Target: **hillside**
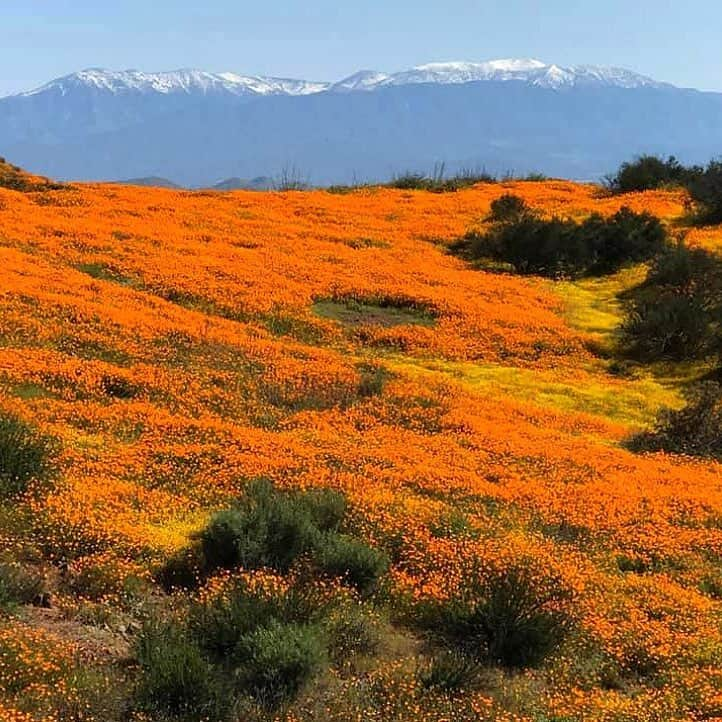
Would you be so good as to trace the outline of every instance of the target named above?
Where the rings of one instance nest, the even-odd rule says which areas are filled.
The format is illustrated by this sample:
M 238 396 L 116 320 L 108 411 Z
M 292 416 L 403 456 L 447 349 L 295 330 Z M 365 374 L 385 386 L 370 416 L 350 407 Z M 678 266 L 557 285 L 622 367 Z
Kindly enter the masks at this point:
M 684 192 L 660 191 L 611 197 L 591 185 L 549 181 L 485 184 L 451 194 L 369 188 L 344 192 L 197 192 L 98 184 L 0 189 L 0 409 L 35 426 L 54 443 L 55 476 L 4 502 L 0 514 L 0 580 L 33 590 L 0 617 L 0 718 L 14 722 L 165 720 L 152 706 L 148 669 L 161 676 L 174 659 L 187 670 L 195 701 L 210 697 L 203 713 L 179 706 L 177 719 L 214 719 L 209 672 L 195 648 L 164 656 L 135 644 L 146 620 L 190 614 L 190 630 L 216 625 L 228 639 L 233 585 L 241 578 L 257 599 L 287 598 L 298 587 L 320 606 L 342 604 L 341 617 L 310 621 L 298 599 L 281 640 L 298 639 L 306 661 L 318 654 L 316 674 L 280 706 L 260 692 L 268 682 L 236 674 L 233 684 L 254 692 L 235 712 L 241 720 L 515 721 L 716 719 L 721 716 L 722 478 L 719 464 L 662 453 L 632 454 L 623 441 L 652 425 L 661 408 L 681 406 L 679 377 L 641 366 L 624 375 L 608 352 L 622 313 L 616 294 L 645 276 L 640 266 L 599 279 L 561 281 L 486 272 L 447 253 L 450 244 L 486 218 L 493 200 L 513 192 L 544 215 L 610 216 L 623 207 L 651 211 L 671 225 L 684 222 Z M 245 496 L 261 476 L 290 501 L 317 487 L 335 490 L 348 506 L 338 539 L 324 526 L 323 544 L 353 545 L 356 560 L 340 575 L 332 573 L 328 548 L 312 544 L 287 566 L 199 571 L 189 560 L 200 542 L 209 562 L 212 514 Z M 531 615 L 546 614 L 532 635 L 559 635 L 540 659 L 512 658 L 502 647 L 473 669 L 445 656 L 432 623 L 464 600 L 476 578 L 494 587 L 500 610 L 521 588 L 531 594 Z M 690 241 L 712 248 L 722 246 L 722 229 L 692 231 Z M 323 654 L 308 635 L 320 626 L 331 641 Z M 261 642 L 249 631 L 227 655 Z M 188 563 L 201 579 L 179 581 Z M 161 625 L 161 646 L 176 638 Z

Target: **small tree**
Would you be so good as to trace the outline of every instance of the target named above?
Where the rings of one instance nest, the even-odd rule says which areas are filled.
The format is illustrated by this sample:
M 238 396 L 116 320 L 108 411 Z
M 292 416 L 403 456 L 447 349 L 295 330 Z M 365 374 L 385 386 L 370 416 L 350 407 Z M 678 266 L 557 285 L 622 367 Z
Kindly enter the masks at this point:
M 607 179 L 607 185 L 615 193 L 637 192 L 657 189 L 666 186 L 681 185 L 686 182 L 693 170 L 685 168 L 673 155 L 666 159 L 651 155 L 642 155 L 633 161 L 623 163 L 615 175 Z
M 722 224 L 722 160 L 717 160 L 709 163 L 704 172 L 700 172 L 693 175 L 688 182 L 688 188 L 692 199 L 699 206 L 699 218 L 700 222 L 712 224 Z

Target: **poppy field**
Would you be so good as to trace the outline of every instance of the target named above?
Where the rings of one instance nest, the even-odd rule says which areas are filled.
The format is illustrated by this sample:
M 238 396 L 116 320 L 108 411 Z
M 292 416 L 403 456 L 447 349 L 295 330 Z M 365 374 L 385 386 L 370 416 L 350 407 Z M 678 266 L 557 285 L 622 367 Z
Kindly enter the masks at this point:
M 596 212 L 607 218 L 624 207 L 653 214 L 672 228 L 684 221 L 686 197 L 681 189 L 608 196 L 595 186 L 556 181 L 486 183 L 451 193 L 373 188 L 336 192 L 195 192 L 96 184 L 46 186 L 39 180 L 26 189 L 0 188 L 0 412 L 47 440 L 53 472 L 0 499 L 0 586 L 26 591 L 0 610 L 0 718 L 9 722 L 200 720 L 346 720 L 556 722 L 594 720 L 655 722 L 722 719 L 722 476 L 718 462 L 661 452 L 634 453 L 625 441 L 652 426 L 660 411 L 682 406 L 680 376 L 641 366 L 620 374 L 609 351 L 623 312 L 617 293 L 645 275 L 642 264 L 599 279 L 559 280 L 492 272 L 452 256 L 449 246 L 471 229 L 483 227 L 492 202 L 506 192 L 519 196 L 541 214 L 582 220 Z M 153 651 L 137 643 L 150 625 L 181 614 L 191 632 L 235 599 L 239 583 L 252 599 L 285 599 L 301 586 L 330 611 L 324 621 L 276 610 L 262 631 L 271 640 L 278 622 L 318 664 L 291 695 L 269 702 L 266 688 L 242 663 L 230 677 L 223 661 L 207 662 L 208 673 L 245 684 L 233 710 L 163 710 L 143 676 Z M 310 525 L 309 540 L 288 562 L 247 550 L 204 570 L 193 583 L 164 583 L 170 563 L 211 545 L 210 522 L 246 496 L 260 479 L 283 500 L 257 502 L 308 518 L 312 494 L 327 489 L 345 504 L 334 523 Z M 517 644 L 489 622 L 512 605 L 529 641 Z M 692 229 L 688 240 L 715 252 L 722 247 L 722 229 Z M 337 561 L 343 547 L 374 568 L 372 579 Z M 337 641 L 314 647 L 302 634 L 319 624 Z M 236 645 L 262 657 L 258 631 L 250 631 Z M 470 650 L 482 618 L 484 654 Z M 357 616 L 356 645 L 342 646 Z M 250 506 L 233 513 L 249 528 Z

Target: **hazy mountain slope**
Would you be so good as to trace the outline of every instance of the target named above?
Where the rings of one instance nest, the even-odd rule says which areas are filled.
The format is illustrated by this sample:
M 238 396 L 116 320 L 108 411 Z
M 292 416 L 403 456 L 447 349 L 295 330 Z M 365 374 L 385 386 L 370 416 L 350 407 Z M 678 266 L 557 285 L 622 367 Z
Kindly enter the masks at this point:
M 625 89 L 614 87 L 578 87 L 556 90 L 520 83 L 487 81 L 459 84 L 418 84 L 380 88 L 373 92 L 321 93 L 300 97 L 276 96 L 230 106 L 227 98 L 209 97 L 116 131 L 86 135 L 61 145 L 26 141 L 4 147 L 5 155 L 34 170 L 62 178 L 110 178 L 160 175 L 186 185 L 205 185 L 230 175 L 249 177 L 276 173 L 285 166 L 295 165 L 315 183 L 381 178 L 413 168 L 427 169 L 436 161 L 445 160 L 449 167 L 483 165 L 492 172 L 540 170 L 547 174 L 595 179 L 632 154 L 643 152 L 675 153 L 688 162 L 705 160 L 722 148 L 722 95 L 664 87 Z

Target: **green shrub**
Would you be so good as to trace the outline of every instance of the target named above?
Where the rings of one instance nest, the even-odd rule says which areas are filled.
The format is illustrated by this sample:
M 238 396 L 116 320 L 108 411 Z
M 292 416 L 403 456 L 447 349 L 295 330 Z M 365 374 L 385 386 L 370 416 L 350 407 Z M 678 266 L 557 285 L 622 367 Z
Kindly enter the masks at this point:
M 242 543 L 249 544 L 250 540 L 246 534 L 248 524 L 246 519 L 238 509 L 228 509 L 216 513 L 201 534 L 200 538 L 204 560 L 209 569 L 226 568 L 231 568 L 239 564 L 241 559 L 241 551 L 238 545 Z
M 0 412 L 0 498 L 16 496 L 26 491 L 30 483 L 47 479 L 53 471 L 53 458 L 56 450 L 53 441 L 15 415 Z
M 687 405 L 680 410 L 663 412 L 653 430 L 636 436 L 630 442 L 629 446 L 636 451 L 664 451 L 714 459 L 722 462 L 722 388 L 718 383 L 704 383 L 690 393 Z
M 345 496 L 341 493 L 330 489 L 320 488 L 308 490 L 299 495 L 302 504 L 307 508 L 313 523 L 320 532 L 338 532 L 344 520 L 347 510 L 347 502 Z
M 622 335 L 627 354 L 642 361 L 700 359 L 719 352 L 722 347 L 722 333 L 720 326 L 722 307 L 722 261 L 715 255 L 703 249 L 689 247 L 682 240 L 655 259 L 646 281 L 629 294 L 629 315 L 622 327 Z
M 571 596 L 558 579 L 537 580 L 532 572 L 523 565 L 489 574 L 472 573 L 468 576 L 458 596 L 448 601 L 435 603 L 423 610 L 420 618 L 421 624 L 446 641 L 453 643 L 458 650 L 480 661 L 488 662 L 508 668 L 523 668 L 536 667 L 564 641 L 572 621 L 562 605 Z
M 471 689 L 477 683 L 480 670 L 478 662 L 466 655 L 457 651 L 445 651 L 433 657 L 429 664 L 419 671 L 418 676 L 421 685 L 427 689 L 433 689 L 451 693 Z
M 309 625 L 285 624 L 275 621 L 267 626 L 261 627 L 242 637 L 234 651 L 234 661 L 237 666 L 234 672 L 234 680 L 237 690 L 251 695 L 266 707 L 273 708 L 296 695 L 301 689 L 326 663 L 326 650 L 322 636 L 318 628 Z
M 482 183 L 496 183 L 496 178 L 483 170 L 477 170 L 465 169 L 452 176 L 445 177 L 445 164 L 441 163 L 435 165 L 433 172 L 429 175 L 423 173 L 409 172 L 396 176 L 388 183 L 386 187 L 403 190 L 423 190 L 437 193 L 454 192 Z
M 251 590 L 244 581 L 240 580 L 224 594 L 207 602 L 193 605 L 189 617 L 189 628 L 198 645 L 215 660 L 220 662 L 231 657 L 243 637 L 262 627 L 278 622 L 284 624 L 306 624 L 321 618 L 326 612 L 325 603 L 310 591 L 300 586 L 294 586 L 281 595 L 271 595 Z
M 696 298 L 665 292 L 653 301 L 644 301 L 637 303 L 622 326 L 622 331 L 625 338 L 629 355 L 642 361 L 673 360 L 683 360 L 703 356 L 708 346 L 708 321 L 706 312 Z
M 228 708 L 220 678 L 213 666 L 205 659 L 200 650 L 192 641 L 183 626 L 177 623 L 152 621 L 145 625 L 136 642 L 136 657 L 141 670 L 136 692 L 136 704 L 140 710 L 176 717 L 193 722 L 201 720 L 219 722 L 227 718 L 223 710 Z
M 350 536 L 338 534 L 332 534 L 324 537 L 317 547 L 315 558 L 320 568 L 327 574 L 342 578 L 363 594 L 368 594 L 377 586 L 379 579 L 387 572 L 389 565 L 389 560 L 386 554 L 367 545 L 358 539 Z
M 45 579 L 41 573 L 25 565 L 15 562 L 0 562 L 0 607 L 11 607 L 18 604 L 30 604 L 41 600 L 45 592 Z
M 286 571 L 297 558 L 311 549 L 319 532 L 314 516 L 313 501 L 300 494 L 276 492 L 269 482 L 262 480 L 254 483 L 235 508 L 217 513 L 200 537 L 205 558 L 210 568 L 232 568 L 239 565 L 248 568 L 270 567 Z M 319 496 L 319 503 L 326 504 L 328 500 Z M 330 510 L 324 508 L 317 513 L 322 515 Z
M 665 160 L 659 157 L 651 155 L 642 155 L 633 161 L 623 163 L 615 175 L 607 179 L 607 184 L 610 190 L 615 193 L 621 193 L 638 192 L 657 189 L 667 186 L 684 185 L 687 181 L 694 169 L 687 169 L 672 156 Z
M 488 220 L 497 223 L 502 223 L 517 222 L 523 218 L 535 215 L 524 199 L 514 194 L 507 193 L 492 201 Z
M 179 551 L 169 558 L 166 562 L 155 574 L 155 580 L 168 592 L 178 589 L 190 590 L 195 588 L 203 578 L 208 565 L 200 544 L 193 544 Z
M 698 207 L 698 216 L 697 220 L 701 223 L 716 224 L 722 223 L 722 160 L 716 160 L 709 163 L 703 171 L 693 173 L 687 183 L 687 187 L 691 197 Z
M 598 275 L 612 272 L 627 264 L 648 260 L 665 248 L 667 235 L 664 227 L 658 219 L 647 213 L 638 214 L 624 207 L 609 219 L 595 214 L 581 223 L 566 219 L 554 218 L 546 220 L 530 210 L 523 201 L 515 196 L 501 197 L 492 209 L 492 226 L 488 232 L 471 231 L 449 248 L 451 252 L 473 261 L 487 259 L 511 265 L 518 273 L 543 275 L 548 277 Z
M 331 656 L 335 664 L 340 665 L 348 664 L 357 655 L 367 656 L 375 654 L 379 649 L 381 642 L 381 637 L 378 620 L 373 617 L 358 605 L 348 604 L 335 609 L 324 623 Z

